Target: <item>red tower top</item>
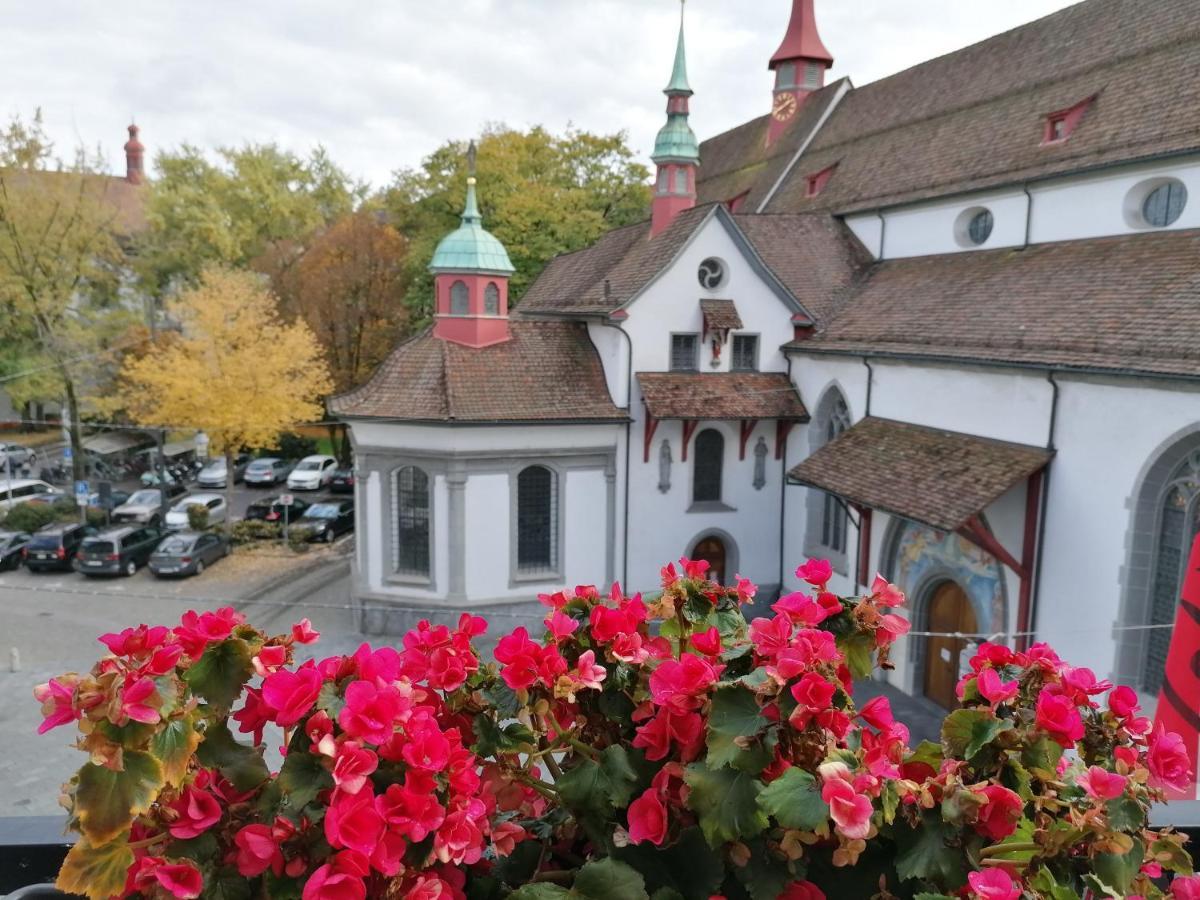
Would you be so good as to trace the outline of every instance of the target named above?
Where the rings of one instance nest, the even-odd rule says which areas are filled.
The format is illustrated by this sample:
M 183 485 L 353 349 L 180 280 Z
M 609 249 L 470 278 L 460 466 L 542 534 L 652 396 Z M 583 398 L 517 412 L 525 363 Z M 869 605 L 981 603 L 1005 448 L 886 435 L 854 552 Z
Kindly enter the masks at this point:
M 816 24 L 813 0 L 793 0 L 793 7 L 787 32 L 782 43 L 770 60 L 769 67 L 775 74 L 772 114 L 767 139 L 769 145 L 788 127 L 806 98 L 813 92 L 824 86 L 826 71 L 833 65 L 833 58 L 821 40 Z
M 133 184 L 141 184 L 144 179 L 144 147 L 138 139 L 139 127 L 135 124 L 130 124 L 128 128 L 129 138 L 124 146 L 127 166 L 126 180 Z

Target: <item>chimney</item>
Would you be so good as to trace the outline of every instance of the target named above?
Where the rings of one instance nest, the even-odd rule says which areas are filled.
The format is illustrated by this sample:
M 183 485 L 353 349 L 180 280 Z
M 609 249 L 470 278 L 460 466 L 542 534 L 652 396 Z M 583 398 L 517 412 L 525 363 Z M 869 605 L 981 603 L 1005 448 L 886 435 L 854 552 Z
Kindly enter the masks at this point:
M 137 185 L 144 182 L 144 147 L 138 139 L 139 129 L 136 124 L 129 124 L 128 129 L 129 138 L 124 146 L 127 169 L 125 178 L 127 182 Z
M 793 0 L 793 7 L 787 31 L 783 41 L 768 63 L 775 75 L 772 116 L 768 131 L 768 143 L 772 143 L 794 120 L 799 108 L 810 94 L 824 86 L 826 71 L 833 65 L 833 58 L 823 43 L 817 29 L 814 6 L 815 0 Z

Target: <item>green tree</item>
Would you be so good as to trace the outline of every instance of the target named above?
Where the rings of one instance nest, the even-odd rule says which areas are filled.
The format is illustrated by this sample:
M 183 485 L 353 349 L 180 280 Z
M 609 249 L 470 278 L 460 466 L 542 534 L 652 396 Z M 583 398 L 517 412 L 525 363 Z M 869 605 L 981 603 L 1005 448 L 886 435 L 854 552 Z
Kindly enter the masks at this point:
M 215 161 L 198 148 L 187 144 L 156 156 L 157 177 L 150 185 L 146 206 L 147 228 L 139 239 L 139 270 L 150 291 L 159 296 L 174 285 L 194 284 L 206 265 L 250 266 L 265 255 L 286 260 L 288 247 L 299 247 L 310 234 L 351 211 L 364 196 L 366 189 L 333 163 L 319 146 L 306 159 L 271 144 L 218 149 Z
M 499 124 L 487 128 L 478 145 L 478 181 L 485 226 L 505 244 L 516 271 L 511 281 L 510 296 L 515 301 L 554 256 L 588 246 L 608 230 L 645 218 L 651 199 L 648 169 L 636 160 L 624 133 L 597 135 L 572 128 L 558 136 L 539 126 L 523 132 Z M 410 242 L 409 264 L 411 283 L 406 301 L 417 320 L 432 315 L 432 279 L 425 269 L 439 240 L 456 227 L 464 204 L 466 185 L 466 142 L 452 140 L 436 150 L 418 168 L 399 171 L 382 200 L 393 224 Z

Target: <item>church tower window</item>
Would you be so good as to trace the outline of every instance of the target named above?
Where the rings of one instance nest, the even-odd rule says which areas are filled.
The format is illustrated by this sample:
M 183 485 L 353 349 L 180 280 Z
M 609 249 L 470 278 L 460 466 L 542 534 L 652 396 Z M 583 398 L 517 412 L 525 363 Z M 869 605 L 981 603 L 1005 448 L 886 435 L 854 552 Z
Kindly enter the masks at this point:
M 465 282 L 460 280 L 453 283 L 450 290 L 450 311 L 451 315 L 459 315 L 464 316 L 469 314 L 469 291 Z
M 558 501 L 557 478 L 552 469 L 535 464 L 522 470 L 517 477 L 517 506 L 516 521 L 517 543 L 517 572 L 524 575 L 555 572 L 558 564 Z
M 496 316 L 500 314 L 500 294 L 498 286 L 495 282 L 489 282 L 485 290 L 484 299 L 484 311 L 485 315 Z

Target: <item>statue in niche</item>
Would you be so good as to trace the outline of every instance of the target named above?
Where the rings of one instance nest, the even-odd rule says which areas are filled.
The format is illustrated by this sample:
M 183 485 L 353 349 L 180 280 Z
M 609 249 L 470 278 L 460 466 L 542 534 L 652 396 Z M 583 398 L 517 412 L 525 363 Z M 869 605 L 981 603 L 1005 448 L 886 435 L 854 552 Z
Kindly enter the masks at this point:
M 764 438 L 760 436 L 753 452 L 755 458 L 754 467 L 753 486 L 756 490 L 760 490 L 765 486 L 766 480 L 766 461 L 768 453 L 768 449 L 767 444 Z
M 659 458 L 659 477 L 658 490 L 662 493 L 666 493 L 670 490 L 671 482 L 671 476 L 672 458 L 669 440 L 664 439 L 660 445 Z

